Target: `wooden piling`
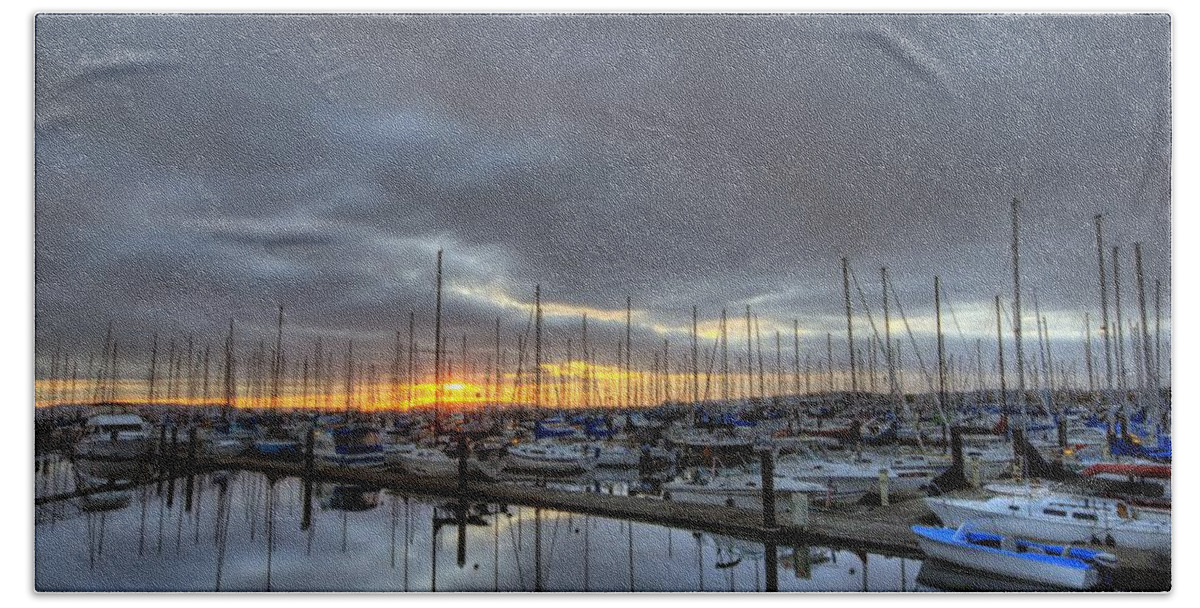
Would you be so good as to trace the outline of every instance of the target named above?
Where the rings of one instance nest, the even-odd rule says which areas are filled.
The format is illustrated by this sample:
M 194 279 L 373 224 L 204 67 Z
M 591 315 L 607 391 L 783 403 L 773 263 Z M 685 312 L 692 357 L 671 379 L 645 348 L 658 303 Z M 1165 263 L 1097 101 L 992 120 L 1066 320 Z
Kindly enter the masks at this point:
M 763 517 L 763 529 L 768 530 L 778 530 L 776 519 L 776 500 L 774 484 L 774 453 L 770 450 L 762 450 L 760 454 L 761 460 L 761 477 Z
M 312 519 L 312 490 L 314 466 L 314 457 L 315 429 L 309 428 L 306 434 L 304 457 L 304 467 L 302 476 L 304 487 L 303 510 L 302 515 L 301 530 L 307 530 L 311 527 Z

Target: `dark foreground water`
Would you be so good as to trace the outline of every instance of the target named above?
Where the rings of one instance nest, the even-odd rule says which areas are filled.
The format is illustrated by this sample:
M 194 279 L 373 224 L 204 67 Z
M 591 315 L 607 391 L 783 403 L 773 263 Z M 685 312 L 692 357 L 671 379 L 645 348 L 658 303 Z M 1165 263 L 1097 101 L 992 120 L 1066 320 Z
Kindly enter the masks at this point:
M 392 491 L 349 486 L 313 485 L 310 522 L 304 518 L 304 484 L 297 478 L 270 479 L 258 473 L 224 472 L 196 476 L 189 489 L 187 480 L 140 487 L 109 498 L 111 510 L 88 510 L 100 506 L 76 499 L 36 508 L 36 589 L 43 591 L 602 591 L 760 591 L 766 589 L 766 551 L 776 551 L 779 591 L 899 591 L 934 590 L 918 581 L 922 561 L 820 547 L 765 546 L 761 543 L 680 529 L 533 508 L 488 504 L 458 504 L 445 499 L 403 495 Z M 69 463 L 60 460 L 37 475 L 39 496 L 73 488 Z

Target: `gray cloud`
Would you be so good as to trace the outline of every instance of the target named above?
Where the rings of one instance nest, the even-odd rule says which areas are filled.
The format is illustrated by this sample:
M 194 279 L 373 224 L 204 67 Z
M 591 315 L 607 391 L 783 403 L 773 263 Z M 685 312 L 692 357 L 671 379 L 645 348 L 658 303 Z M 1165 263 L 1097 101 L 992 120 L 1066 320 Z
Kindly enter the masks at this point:
M 911 315 L 930 314 L 933 274 L 940 274 L 956 307 L 983 309 L 995 293 L 1010 297 L 1008 200 L 1024 199 L 1024 284 L 1078 333 L 1083 310 L 1098 311 L 1092 214 L 1107 214 L 1106 237 L 1126 250 L 1143 241 L 1148 273 L 1170 293 L 1170 18 L 1162 15 L 588 16 L 70 16 L 39 16 L 36 40 L 37 332 L 41 350 L 55 339 L 96 348 L 108 319 L 136 341 L 152 332 L 218 334 L 231 318 L 268 332 L 276 303 L 284 302 L 297 331 L 380 340 L 417 310 L 428 331 L 435 249 L 447 247 L 448 281 L 528 300 L 536 282 L 553 301 L 605 309 L 621 309 L 628 294 L 653 324 L 684 327 L 695 303 L 707 318 L 751 302 L 766 319 L 799 319 L 816 335 L 838 329 L 841 300 L 840 256 L 849 255 L 875 307 L 879 266 L 887 265 Z M 503 316 L 507 334 L 523 328 L 525 313 L 494 301 L 451 293 L 446 308 L 455 335 L 470 331 L 483 344 L 492 318 Z M 1128 311 L 1136 310 L 1130 257 L 1121 265 Z M 638 340 L 658 338 L 642 327 Z

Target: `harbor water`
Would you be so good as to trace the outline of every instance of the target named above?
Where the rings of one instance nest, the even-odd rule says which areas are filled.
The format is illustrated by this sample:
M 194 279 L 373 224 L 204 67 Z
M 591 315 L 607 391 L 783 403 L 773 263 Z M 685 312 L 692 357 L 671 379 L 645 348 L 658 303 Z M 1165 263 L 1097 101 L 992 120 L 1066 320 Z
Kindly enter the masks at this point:
M 37 506 L 35 583 L 39 591 L 415 591 L 767 591 L 769 562 L 774 561 L 778 591 L 929 591 L 937 588 L 918 582 L 922 561 L 818 546 L 776 546 L 702 532 L 531 507 L 457 502 L 451 499 L 409 495 L 387 489 L 313 483 L 310 509 L 305 509 L 306 484 L 294 476 L 273 479 L 256 472 L 220 471 L 107 493 L 98 497 L 62 500 Z M 57 459 L 42 464 L 37 476 L 36 494 L 43 496 L 72 490 L 70 461 Z M 609 481 L 601 490 L 622 492 L 623 484 Z

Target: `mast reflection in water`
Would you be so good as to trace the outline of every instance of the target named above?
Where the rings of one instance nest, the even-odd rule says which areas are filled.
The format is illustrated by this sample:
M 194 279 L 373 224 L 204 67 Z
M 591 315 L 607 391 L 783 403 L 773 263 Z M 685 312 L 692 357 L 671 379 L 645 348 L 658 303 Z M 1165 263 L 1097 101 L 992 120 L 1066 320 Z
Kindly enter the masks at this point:
M 37 507 L 35 587 L 43 591 L 535 591 L 764 591 L 773 586 L 782 591 L 907 591 L 931 589 L 917 583 L 921 561 L 819 547 L 766 547 L 762 543 L 692 531 L 550 510 L 404 495 L 385 489 L 317 484 L 308 492 L 299 478 L 272 479 L 258 473 L 220 472 L 169 483 L 137 487 L 97 504 L 74 500 Z M 69 463 L 61 461 L 54 474 L 70 475 Z M 775 577 L 766 570 L 773 560 Z

